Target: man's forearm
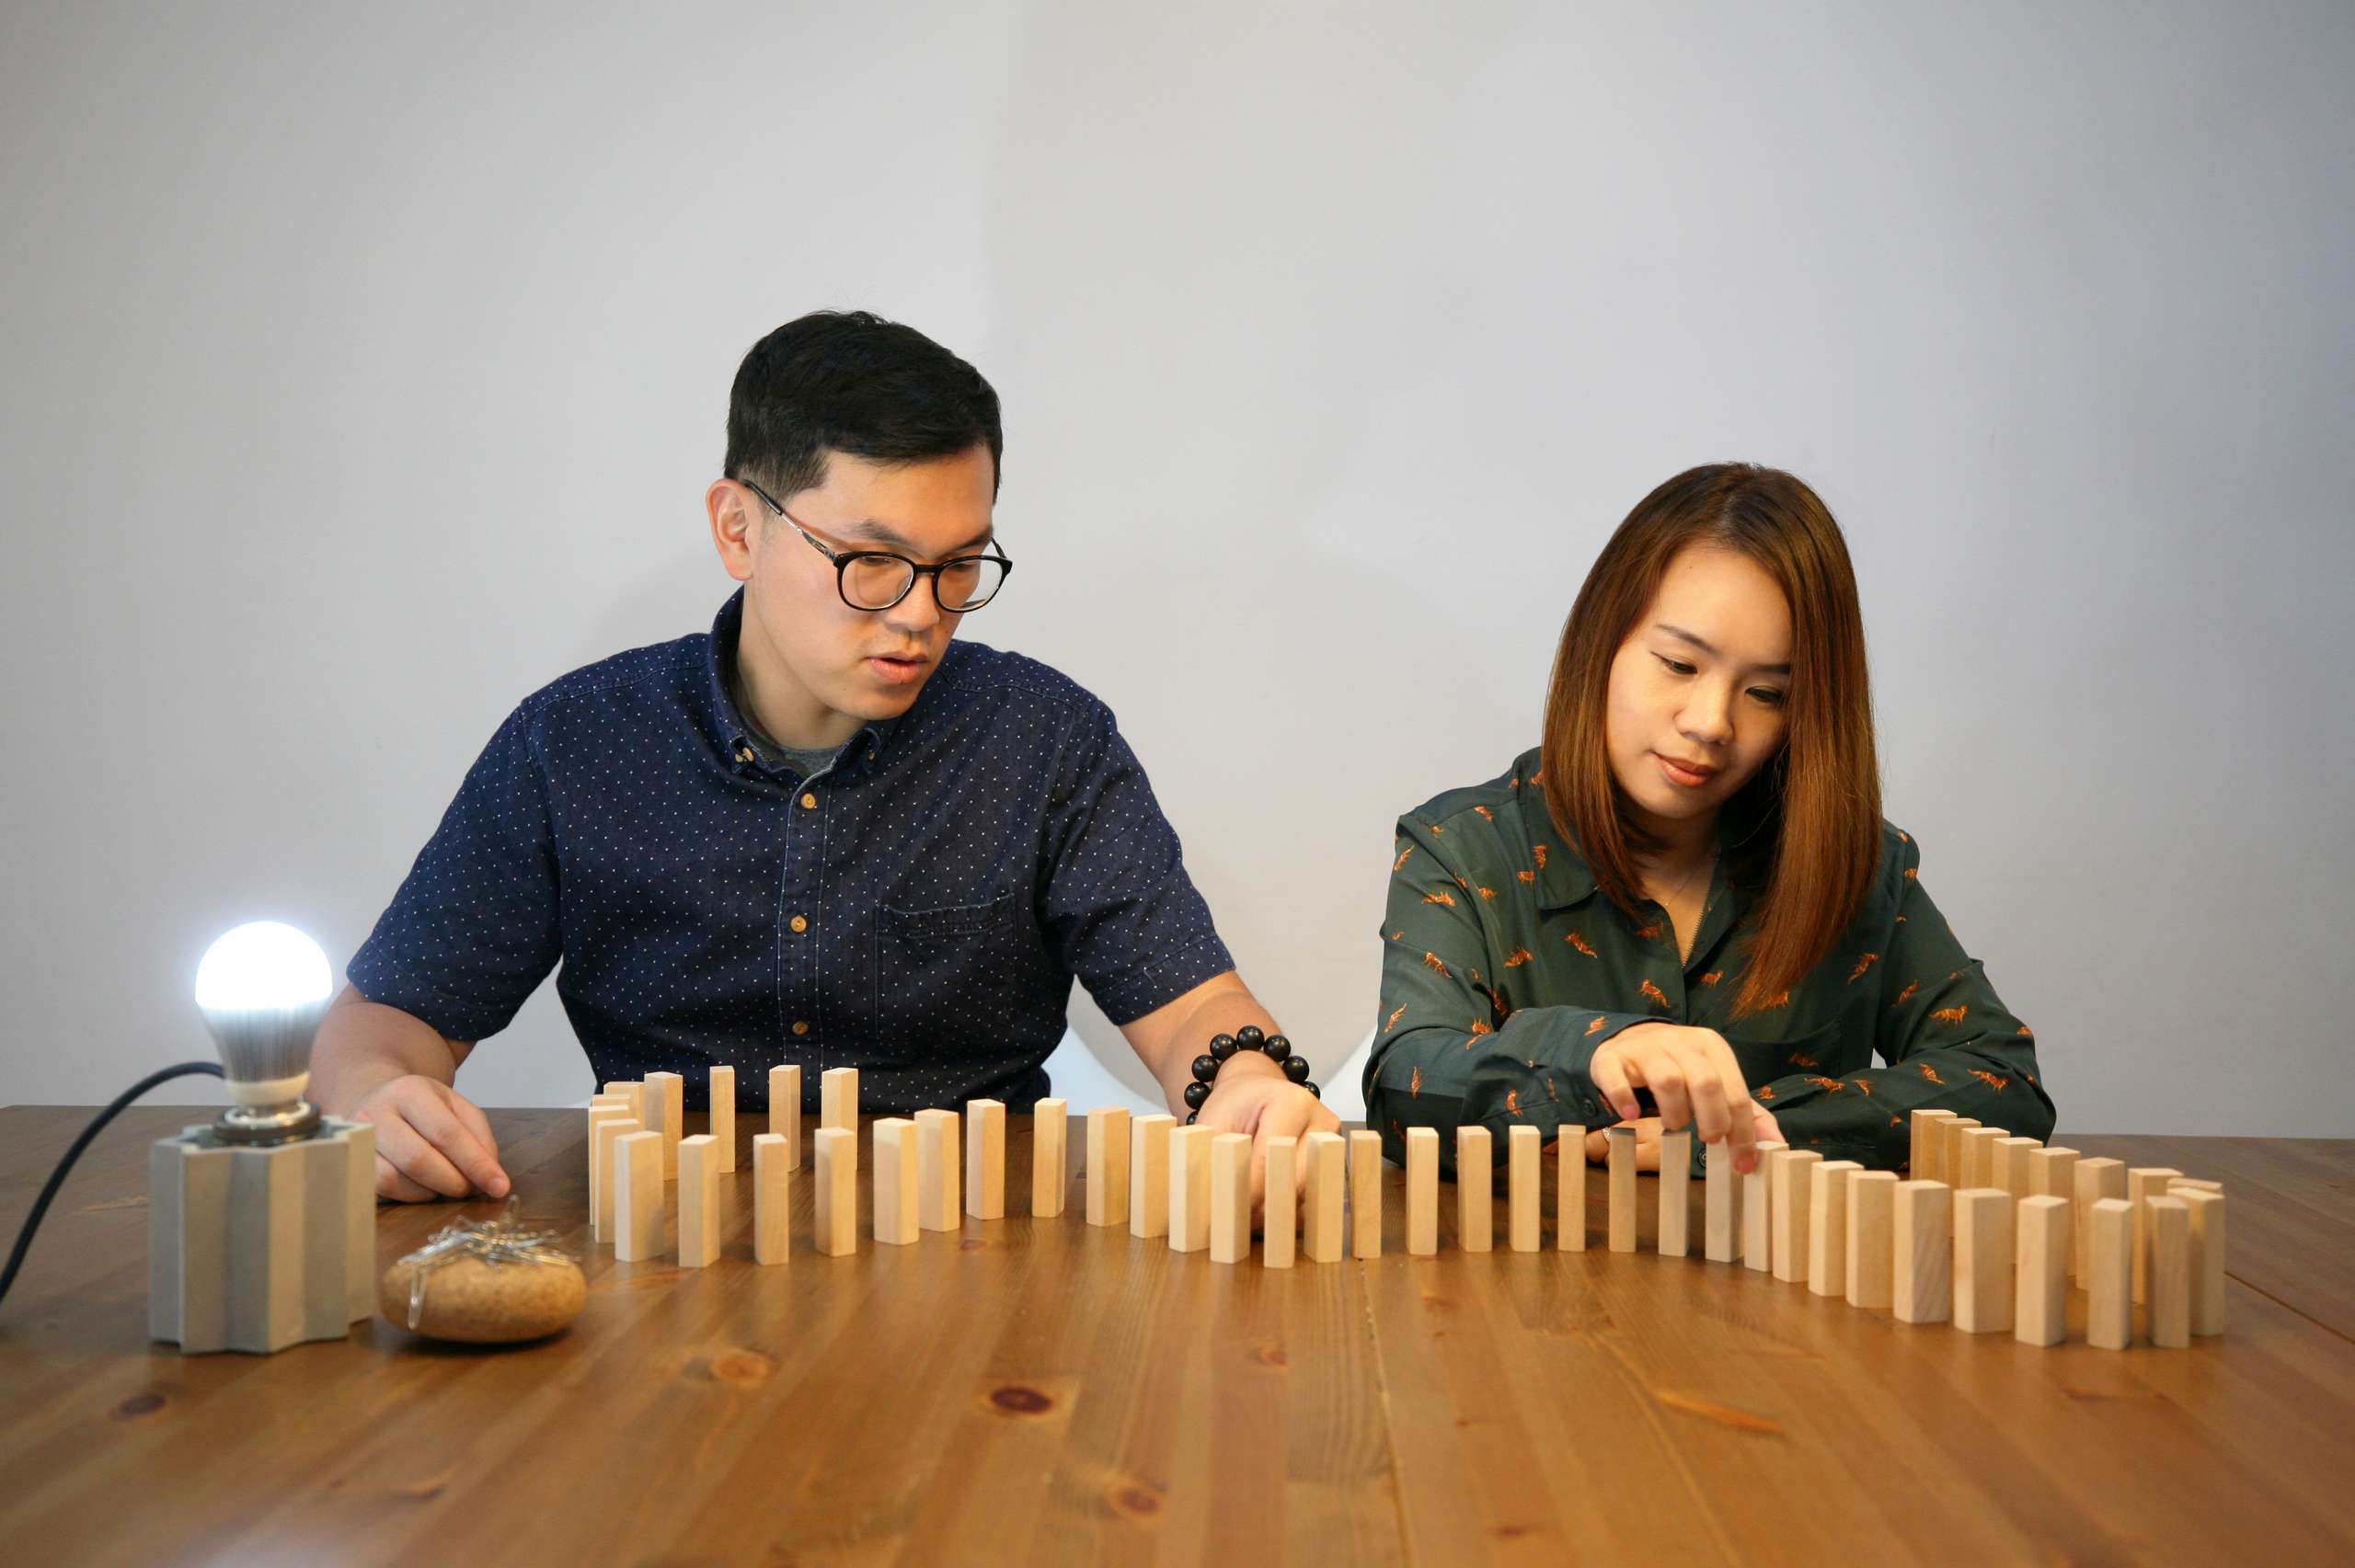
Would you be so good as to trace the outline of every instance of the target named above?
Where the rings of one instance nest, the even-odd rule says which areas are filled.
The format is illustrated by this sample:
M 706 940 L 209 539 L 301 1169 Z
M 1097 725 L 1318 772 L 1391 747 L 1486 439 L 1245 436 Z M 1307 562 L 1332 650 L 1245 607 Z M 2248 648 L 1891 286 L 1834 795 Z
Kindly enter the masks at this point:
M 1208 1051 L 1211 1040 L 1220 1034 L 1234 1034 L 1246 1025 L 1256 1025 L 1266 1035 L 1279 1033 L 1275 1020 L 1247 990 L 1239 987 L 1208 994 L 1181 1016 L 1149 1065 L 1163 1090 L 1166 1104 L 1181 1119 L 1188 1111 L 1183 1097 L 1186 1085 L 1193 1082 L 1193 1059 Z M 1236 1072 L 1266 1071 L 1282 1077 L 1281 1070 L 1261 1053 L 1238 1053 L 1253 1059 L 1234 1069 Z
M 325 1113 L 345 1115 L 385 1083 L 413 1073 L 450 1085 L 471 1044 L 446 1040 L 430 1025 L 400 1010 L 368 1001 L 348 985 L 329 1010 L 317 1033 L 313 1050 L 310 1097 Z

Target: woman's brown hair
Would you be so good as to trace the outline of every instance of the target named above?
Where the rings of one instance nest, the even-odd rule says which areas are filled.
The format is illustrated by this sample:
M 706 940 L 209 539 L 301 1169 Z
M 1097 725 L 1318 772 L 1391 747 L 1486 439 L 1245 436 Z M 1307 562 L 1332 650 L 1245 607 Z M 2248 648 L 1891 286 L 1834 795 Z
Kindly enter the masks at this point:
M 1755 891 L 1747 973 L 1736 1002 L 1736 1017 L 1775 1005 L 1826 955 L 1860 908 L 1878 870 L 1883 827 L 1861 612 L 1851 563 L 1839 527 L 1815 492 L 1790 474 L 1750 464 L 1724 464 L 1694 467 L 1666 481 L 1640 501 L 1614 532 L 1585 579 L 1563 629 L 1545 709 L 1542 787 L 1554 820 L 1589 864 L 1603 892 L 1633 916 L 1638 904 L 1637 853 L 1656 847 L 1637 824 L 1611 769 L 1604 738 L 1608 681 L 1615 655 L 1653 601 L 1669 565 L 1681 551 L 1697 545 L 1734 550 L 1760 565 L 1784 591 L 1794 632 L 1786 739 L 1777 755 L 1726 805 L 1720 822 L 1728 875 Z

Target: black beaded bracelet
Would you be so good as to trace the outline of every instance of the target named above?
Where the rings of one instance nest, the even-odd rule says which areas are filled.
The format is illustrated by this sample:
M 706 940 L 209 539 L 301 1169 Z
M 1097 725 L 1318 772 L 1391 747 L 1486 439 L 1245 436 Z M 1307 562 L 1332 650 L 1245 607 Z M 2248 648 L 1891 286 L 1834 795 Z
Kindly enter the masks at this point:
M 1294 1054 L 1287 1038 L 1280 1034 L 1269 1037 L 1255 1025 L 1246 1025 L 1233 1035 L 1221 1034 L 1212 1040 L 1209 1050 L 1191 1064 L 1194 1082 L 1187 1085 L 1182 1094 L 1189 1108 L 1185 1125 L 1195 1125 L 1200 1106 L 1207 1101 L 1219 1070 L 1240 1050 L 1259 1050 L 1281 1067 L 1291 1082 L 1303 1086 L 1321 1100 L 1321 1089 L 1308 1078 L 1309 1066 L 1304 1058 Z

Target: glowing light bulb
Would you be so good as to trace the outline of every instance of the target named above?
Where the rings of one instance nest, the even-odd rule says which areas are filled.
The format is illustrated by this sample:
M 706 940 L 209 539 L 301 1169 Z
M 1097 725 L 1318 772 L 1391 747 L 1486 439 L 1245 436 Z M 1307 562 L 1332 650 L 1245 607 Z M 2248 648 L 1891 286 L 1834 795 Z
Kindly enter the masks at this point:
M 267 1144 L 307 1137 L 320 1127 L 319 1112 L 304 1099 L 313 1039 L 329 1001 L 333 974 L 323 949 L 305 933 L 281 922 L 264 921 L 240 925 L 213 943 L 198 967 L 195 1000 L 219 1050 L 232 1104 L 216 1125 L 222 1137 L 232 1141 Z
M 220 937 L 209 947 L 199 967 L 194 997 L 202 1011 L 295 1007 L 327 999 L 331 986 L 331 969 L 323 949 L 308 934 L 281 921 L 262 921 L 243 924 Z

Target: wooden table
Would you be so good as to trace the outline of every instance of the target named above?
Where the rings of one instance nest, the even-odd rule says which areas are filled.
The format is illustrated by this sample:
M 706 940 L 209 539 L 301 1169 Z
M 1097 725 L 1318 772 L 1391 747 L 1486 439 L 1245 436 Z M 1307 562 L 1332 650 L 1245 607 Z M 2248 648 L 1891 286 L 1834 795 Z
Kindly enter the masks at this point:
M 1454 1250 L 1449 1192 L 1437 1258 L 1403 1255 L 1402 1173 L 1393 1170 L 1384 1256 L 1366 1264 L 1225 1266 L 1086 1224 L 1076 1199 L 1057 1221 L 1028 1219 L 1028 1121 L 1008 1118 L 1009 1219 L 832 1260 L 810 1251 L 810 1180 L 796 1176 L 795 1255 L 777 1268 L 749 1261 L 750 1170 L 722 1180 L 727 1256 L 701 1272 L 588 1253 L 589 1306 L 570 1333 L 533 1347 L 486 1352 L 424 1343 L 380 1319 L 273 1356 L 183 1356 L 145 1338 L 145 1143 L 206 1113 L 146 1107 L 125 1114 L 71 1177 L 0 1320 L 0 1554 L 17 1562 L 2122 1562 L 2355 1561 L 2355 1142 L 2079 1137 L 2073 1147 L 2223 1179 L 2231 1199 L 2229 1333 L 2185 1350 L 2051 1348 L 1897 1322 L 1734 1265 L 1602 1251 L 1603 1181 L 1590 1181 L 1595 1251 L 1468 1254 Z M 491 1114 L 527 1207 L 585 1242 L 582 1113 Z M 86 1110 L 26 1106 L 0 1111 L 0 1240 L 8 1239 Z M 379 1259 L 388 1263 L 460 1211 L 448 1204 L 380 1211 Z

